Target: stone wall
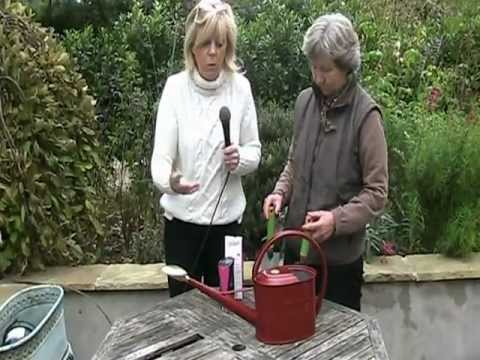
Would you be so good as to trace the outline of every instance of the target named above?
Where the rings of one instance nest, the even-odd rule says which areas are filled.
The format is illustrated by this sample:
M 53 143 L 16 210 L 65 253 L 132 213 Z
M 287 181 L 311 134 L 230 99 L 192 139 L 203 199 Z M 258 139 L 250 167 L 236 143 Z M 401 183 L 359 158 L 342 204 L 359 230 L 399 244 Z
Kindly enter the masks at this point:
M 480 343 L 476 340 L 480 318 L 480 254 L 466 260 L 456 260 L 434 255 L 401 257 L 380 257 L 365 266 L 365 276 L 364 295 L 362 301 L 363 311 L 379 321 L 390 358 L 394 360 L 414 360 L 446 359 L 480 360 Z M 31 283 L 51 283 L 63 285 L 66 289 L 65 312 L 68 336 L 74 348 L 78 360 L 90 360 L 110 328 L 109 322 L 147 310 L 154 306 L 161 306 L 161 302 L 168 297 L 166 278 L 161 271 L 163 264 L 145 265 L 120 265 L 99 265 L 76 267 L 58 267 L 24 277 L 3 279 L 0 285 L 0 302 L 26 285 L 14 283 L 18 281 L 27 281 Z M 252 263 L 245 263 L 245 279 L 249 282 Z M 81 290 L 86 296 L 73 292 L 69 288 Z
M 379 321 L 386 347 L 392 360 L 480 360 L 480 343 L 477 339 L 480 321 L 480 256 L 476 255 L 464 260 L 452 259 L 437 255 L 415 255 L 417 256 L 377 258 L 372 264 L 366 264 L 365 283 L 363 294 L 363 311 Z

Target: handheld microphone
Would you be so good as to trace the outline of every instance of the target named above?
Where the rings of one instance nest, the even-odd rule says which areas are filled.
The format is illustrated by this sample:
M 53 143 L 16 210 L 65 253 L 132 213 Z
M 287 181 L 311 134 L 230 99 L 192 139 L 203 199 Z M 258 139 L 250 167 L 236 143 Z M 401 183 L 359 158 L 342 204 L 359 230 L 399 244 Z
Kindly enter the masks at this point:
M 225 144 L 225 148 L 231 145 L 230 136 L 230 122 L 231 114 L 229 108 L 225 106 L 222 106 L 219 112 L 219 117 L 222 125 L 224 137 Z

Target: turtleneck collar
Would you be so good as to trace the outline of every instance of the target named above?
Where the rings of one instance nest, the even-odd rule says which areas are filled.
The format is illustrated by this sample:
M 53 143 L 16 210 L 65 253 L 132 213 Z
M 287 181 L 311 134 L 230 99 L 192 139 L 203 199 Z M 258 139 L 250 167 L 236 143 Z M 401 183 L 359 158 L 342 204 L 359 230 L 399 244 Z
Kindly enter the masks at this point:
M 318 101 L 322 104 L 327 106 L 327 108 L 340 107 L 350 103 L 352 95 L 352 90 L 357 82 L 355 74 L 352 73 L 348 75 L 347 80 L 345 84 L 336 94 L 328 96 L 323 95 L 319 87 L 312 81 L 312 87 L 315 95 Z
M 194 69 L 191 73 L 191 77 L 196 87 L 203 92 L 210 93 L 215 93 L 217 89 L 219 89 L 225 82 L 227 76 L 224 70 L 220 72 L 218 77 L 215 80 L 209 81 L 203 78 L 199 73 L 197 69 Z

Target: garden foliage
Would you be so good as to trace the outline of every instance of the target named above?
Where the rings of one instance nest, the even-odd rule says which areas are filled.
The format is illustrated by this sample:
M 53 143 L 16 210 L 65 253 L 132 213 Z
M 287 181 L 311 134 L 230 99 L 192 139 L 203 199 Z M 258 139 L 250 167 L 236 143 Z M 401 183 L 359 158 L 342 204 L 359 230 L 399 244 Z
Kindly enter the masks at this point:
M 384 215 L 368 228 L 371 249 L 382 253 L 385 244 L 395 243 L 395 251 L 407 253 L 439 251 L 450 255 L 463 256 L 479 249 L 479 220 L 480 138 L 478 121 L 480 104 L 480 5 L 468 0 L 451 1 L 443 0 L 398 2 L 393 0 L 239 0 L 232 2 L 239 22 L 238 59 L 251 83 L 257 104 L 260 132 L 263 148 L 260 169 L 244 180 L 248 203 L 244 219 L 244 233 L 249 243 L 257 245 L 265 232 L 265 222 L 260 216 L 263 198 L 268 194 L 284 165 L 292 128 L 292 107 L 298 92 L 310 84 L 308 64 L 301 50 L 303 35 L 316 16 L 328 12 L 339 11 L 350 17 L 359 33 L 362 47 L 362 66 L 359 76 L 362 83 L 382 106 L 389 151 L 390 189 L 389 204 Z M 83 25 L 62 34 L 62 41 L 88 84 L 90 93 L 97 101 L 95 110 L 101 150 L 106 159 L 107 187 L 97 194 L 101 204 L 97 209 L 108 215 L 101 219 L 107 230 L 96 259 L 105 260 L 101 251 L 119 253 L 121 261 L 157 262 L 161 257 L 161 226 L 158 193 L 153 189 L 149 175 L 149 163 L 152 150 L 155 106 L 167 77 L 182 68 L 183 24 L 186 12 L 182 2 L 174 0 L 148 2 L 137 0 L 125 1 L 110 10 L 112 21 L 105 22 L 94 17 L 82 20 Z M 67 116 L 76 103 L 68 98 L 69 91 L 61 90 L 65 100 L 54 102 Z M 27 67 L 17 67 L 16 80 L 19 76 L 28 77 Z M 1 162 L 1 175 L 13 169 L 9 162 Z M 47 122 L 57 118 L 43 113 L 36 117 Z M 58 236 L 70 241 L 71 232 L 66 228 Z M 68 188 L 57 187 L 55 193 L 69 195 Z M 92 117 L 84 116 L 81 121 L 89 128 Z M 2 80 L 2 89 L 13 86 L 10 82 Z M 74 188 L 88 194 L 87 185 Z M 47 104 L 51 96 L 35 100 Z M 46 69 L 47 65 L 34 63 L 35 68 Z M 23 243 L 24 236 L 18 232 L 19 243 Z M 23 223 L 18 227 L 25 231 L 28 227 Z M 29 138 L 22 133 L 13 132 L 20 137 Z M 24 18 L 31 28 L 39 29 Z M 86 157 L 96 156 L 93 149 Z M 53 140 L 45 135 L 45 142 Z
M 2 236 L 0 259 L 0 272 L 12 266 L 21 271 L 30 266 L 38 268 L 48 263 L 57 263 L 85 260 L 86 247 L 95 243 L 95 239 L 103 236 L 102 224 L 98 220 L 98 197 L 101 190 L 102 149 L 97 140 L 97 125 L 94 114 L 94 99 L 87 94 L 88 86 L 80 74 L 75 70 L 70 56 L 52 34 L 32 23 L 23 6 L 19 2 L 7 3 L 0 8 L 0 229 Z

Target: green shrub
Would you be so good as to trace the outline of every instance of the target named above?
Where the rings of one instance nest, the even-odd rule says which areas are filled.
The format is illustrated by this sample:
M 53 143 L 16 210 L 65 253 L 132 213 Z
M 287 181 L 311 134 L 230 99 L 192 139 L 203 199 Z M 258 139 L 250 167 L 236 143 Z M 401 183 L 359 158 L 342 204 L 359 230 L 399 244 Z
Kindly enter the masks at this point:
M 126 161 L 130 171 L 139 165 L 142 176 L 149 165 L 152 148 L 154 123 L 153 114 L 156 102 L 160 95 L 167 76 L 181 68 L 180 56 L 182 47 L 182 39 L 175 14 L 180 9 L 178 2 L 172 3 L 168 2 L 156 3 L 150 14 L 146 14 L 140 1 L 133 1 L 131 12 L 120 16 L 117 22 L 109 29 L 105 28 L 95 29 L 89 25 L 81 31 L 68 32 L 64 40 L 65 45 L 79 65 L 80 71 L 85 77 L 92 88 L 97 101 L 97 112 L 103 136 L 103 142 L 107 149 L 111 161 L 115 158 L 121 161 Z M 135 177 L 138 171 L 133 171 Z
M 114 27 L 113 32 L 124 34 L 130 49 L 135 53 L 140 66 L 139 72 L 143 79 L 147 93 L 152 95 L 155 100 L 159 97 L 168 76 L 183 69 L 183 53 L 184 21 L 187 14 L 180 1 L 174 0 L 168 0 L 155 2 L 152 9 L 147 13 L 141 1 L 134 0 L 131 10 L 128 14 L 122 15 Z
M 97 117 L 102 130 L 102 141 L 107 153 L 108 169 L 110 176 L 114 181 L 103 195 L 104 204 L 109 215 L 107 221 L 108 229 L 103 245 L 104 249 L 97 254 L 102 261 L 109 261 L 104 255 L 114 253 L 116 257 L 128 261 L 133 259 L 140 262 L 161 260 L 162 248 L 158 244 L 161 238 L 162 229 L 161 214 L 158 203 L 159 195 L 154 188 L 150 178 L 150 160 L 153 142 L 155 102 L 159 97 L 167 76 L 181 68 L 180 55 L 182 48 L 182 38 L 177 19 L 181 6 L 180 2 L 157 2 L 147 15 L 140 1 L 133 1 L 130 13 L 121 15 L 112 27 L 95 29 L 89 25 L 81 31 L 67 32 L 64 43 L 78 63 L 81 72 L 90 84 L 97 99 Z M 113 166 L 117 161 L 122 170 L 118 172 Z M 151 251 L 154 247 L 159 251 Z
M 307 62 L 301 50 L 303 35 L 308 25 L 308 19 L 300 17 L 295 11 L 289 9 L 280 1 L 266 1 L 265 4 L 251 21 L 239 21 L 239 34 L 238 55 L 244 65 L 247 76 L 251 82 L 254 96 L 264 102 L 273 101 L 285 106 L 291 106 L 299 92 L 310 84 L 310 75 Z
M 143 181 L 135 179 L 129 183 L 122 182 L 121 172 L 124 172 L 124 179 L 128 179 L 126 168 L 119 170 L 117 180 L 110 184 L 103 196 L 105 200 L 105 211 L 108 215 L 105 220 L 106 228 L 105 236 L 101 250 L 98 254 L 98 261 L 104 263 L 125 262 L 146 263 L 159 262 L 163 260 L 163 226 L 162 213 L 158 199 L 158 195 L 152 187 L 150 178 L 145 176 Z
M 480 250 L 480 242 L 478 238 L 478 235 L 480 231 L 480 221 L 478 215 L 480 211 L 480 203 L 474 204 L 466 204 L 461 206 L 452 216 L 445 228 L 445 232 L 436 245 L 437 250 L 448 255 L 457 257 L 461 256 L 464 257 L 472 253 L 472 252 Z
M 446 86 L 445 97 L 453 105 L 466 103 L 470 105 L 470 99 L 478 100 L 478 95 L 480 91 L 480 63 L 478 60 L 480 57 L 480 49 L 478 45 L 480 41 L 480 8 L 472 2 L 459 1 L 458 8 L 450 10 L 444 18 L 440 28 L 437 37 L 440 47 L 438 54 L 438 66 L 444 69 L 448 69 L 451 75 L 449 86 Z
M 96 0 L 92 1 L 64 0 L 24 0 L 24 2 L 33 8 L 35 13 L 35 20 L 39 22 L 44 26 L 53 27 L 57 33 L 63 33 L 68 30 L 75 29 L 80 29 L 88 25 L 96 27 L 105 26 L 110 26 L 121 13 L 129 10 L 131 6 L 132 0 Z
M 263 217 L 262 210 L 264 197 L 272 191 L 277 180 L 286 163 L 288 151 L 291 139 L 293 135 L 293 112 L 285 109 L 274 103 L 268 103 L 258 107 L 258 113 L 259 131 L 262 142 L 262 156 L 259 168 L 254 174 L 249 175 L 243 180 L 247 201 L 247 208 L 244 215 L 243 221 L 243 225 L 245 237 L 249 246 L 255 248 L 260 244 L 260 240 L 266 235 L 266 221 Z
M 0 257 L 0 272 L 12 266 L 21 271 L 31 266 L 37 268 L 49 263 L 85 260 L 86 250 L 78 245 L 87 243 L 94 247 L 97 238 L 103 235 L 102 225 L 99 221 L 97 186 L 101 183 L 102 153 L 98 143 L 94 113 L 93 98 L 87 94 L 87 83 L 75 70 L 69 56 L 51 34 L 31 22 L 31 17 L 20 3 L 7 1 L 0 8 L 0 126 L 1 138 L 7 141 L 0 141 L 0 229 L 3 241 Z
M 130 50 L 124 33 L 109 31 L 102 29 L 96 31 L 91 27 L 87 27 L 81 32 L 69 32 L 63 43 L 79 65 L 79 70 L 87 80 L 97 101 L 96 106 L 97 118 L 102 134 L 102 140 L 107 152 L 107 157 L 111 162 L 114 158 L 127 161 L 131 164 L 140 163 L 143 155 L 143 137 L 150 134 L 151 124 L 151 117 L 150 112 L 152 100 L 144 90 L 143 80 L 140 74 L 140 66 L 134 52 Z
M 468 124 L 466 113 L 452 111 L 447 113 L 439 111 L 431 112 L 419 106 L 404 109 L 386 117 L 386 128 L 389 147 L 391 180 L 390 185 L 390 211 L 397 222 L 406 223 L 408 231 L 396 232 L 396 239 L 405 252 L 438 251 L 460 255 L 466 254 L 478 248 L 480 240 L 467 232 L 478 226 L 472 215 L 477 207 L 476 201 L 480 196 L 480 189 L 473 185 L 480 175 L 480 127 L 478 123 Z
M 439 251 L 460 256 L 477 248 L 473 215 L 479 208 L 474 201 L 479 195 L 472 185 L 480 175 L 478 133 L 479 93 L 479 54 L 480 15 L 478 6 L 469 0 L 453 2 L 445 0 L 427 1 L 413 0 L 405 7 L 397 1 L 361 0 L 239 0 L 233 2 L 239 23 L 238 55 L 244 65 L 256 99 L 263 150 L 260 170 L 246 178 L 247 208 L 244 218 L 244 232 L 248 242 L 256 246 L 265 233 L 265 222 L 260 216 L 263 199 L 271 190 L 284 164 L 292 129 L 291 109 L 298 92 L 310 84 L 308 64 L 301 50 L 303 35 L 314 18 L 326 12 L 342 12 L 352 19 L 361 39 L 362 57 L 361 82 L 383 107 L 389 152 L 390 182 L 390 201 L 384 216 L 369 227 L 371 239 L 396 241 L 403 252 Z M 110 0 L 98 2 L 82 2 L 82 6 L 89 6 L 90 20 L 84 20 L 76 32 L 67 32 L 64 42 L 97 99 L 96 111 L 102 144 L 106 150 L 109 185 L 99 198 L 108 216 L 101 220 L 108 230 L 97 256 L 103 262 L 110 251 L 122 261 L 155 261 L 162 256 L 159 241 L 162 232 L 157 194 L 151 185 L 149 170 L 154 122 L 153 112 L 167 76 L 182 68 L 183 27 L 186 14 L 181 2 L 173 0 L 155 2 L 153 6 L 144 6 L 145 0 L 115 2 L 107 22 L 99 19 L 97 10 L 101 4 L 114 4 Z M 113 165 L 117 160 L 129 174 L 128 181 L 113 181 L 119 177 Z M 72 5 L 70 0 L 54 2 L 58 9 Z M 78 13 L 66 15 L 74 25 Z M 149 244 L 160 251 L 148 254 Z M 434 90 L 440 94 L 436 101 L 431 100 Z

